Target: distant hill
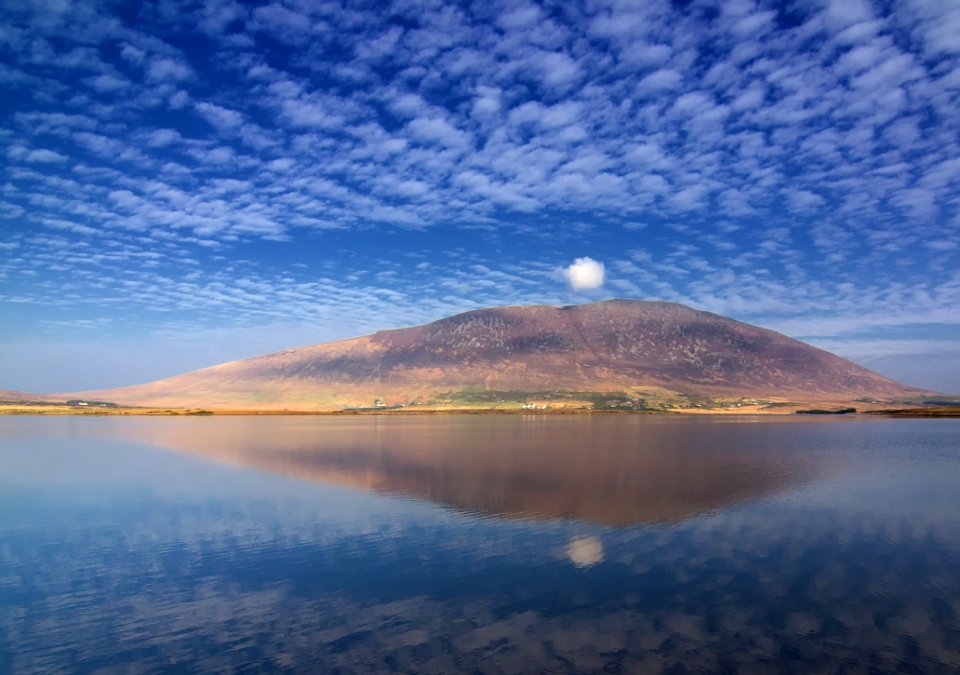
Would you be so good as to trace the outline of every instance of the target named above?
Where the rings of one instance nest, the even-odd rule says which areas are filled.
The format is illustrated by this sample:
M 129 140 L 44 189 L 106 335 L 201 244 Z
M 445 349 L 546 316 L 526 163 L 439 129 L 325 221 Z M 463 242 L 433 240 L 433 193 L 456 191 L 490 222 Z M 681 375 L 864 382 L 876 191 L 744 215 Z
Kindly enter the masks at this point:
M 48 402 L 59 400 L 57 396 L 33 393 L 16 390 L 4 390 L 0 389 L 0 402 L 21 403 Z
M 228 363 L 137 386 L 60 395 L 67 398 L 82 397 L 135 405 L 318 410 L 373 405 L 378 398 L 383 405 L 466 401 L 479 406 L 500 402 L 540 399 L 565 400 L 604 400 L 604 394 L 623 393 L 627 398 L 653 396 L 781 398 L 796 401 L 894 400 L 931 394 L 885 378 L 850 361 L 775 332 L 674 303 L 627 300 L 613 300 L 582 305 L 502 307 L 470 311 L 420 326 L 381 331 L 369 336 L 297 348 Z

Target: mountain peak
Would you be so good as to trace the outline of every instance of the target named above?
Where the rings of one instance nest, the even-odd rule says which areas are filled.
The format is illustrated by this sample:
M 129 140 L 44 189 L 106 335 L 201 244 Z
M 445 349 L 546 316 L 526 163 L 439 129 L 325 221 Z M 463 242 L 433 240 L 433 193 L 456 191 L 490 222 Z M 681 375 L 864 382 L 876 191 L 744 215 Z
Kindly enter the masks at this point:
M 543 305 L 492 307 L 473 310 L 412 327 L 379 331 L 369 336 L 277 352 L 134 387 L 97 392 L 97 397 L 127 403 L 156 405 L 338 409 L 348 405 L 369 404 L 377 397 L 395 402 L 430 401 L 457 391 L 525 393 L 560 392 L 627 392 L 653 388 L 687 396 L 726 397 L 785 397 L 795 400 L 844 400 L 906 397 L 924 392 L 889 380 L 854 363 L 775 332 L 671 302 L 613 299 L 586 304 L 559 306 Z

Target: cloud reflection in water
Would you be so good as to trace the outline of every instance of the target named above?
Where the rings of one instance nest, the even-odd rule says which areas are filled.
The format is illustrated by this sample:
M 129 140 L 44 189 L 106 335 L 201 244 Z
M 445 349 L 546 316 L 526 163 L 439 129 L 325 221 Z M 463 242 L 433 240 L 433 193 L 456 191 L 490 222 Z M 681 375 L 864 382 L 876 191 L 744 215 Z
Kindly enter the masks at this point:
M 324 670 L 332 672 L 532 672 L 658 672 L 683 668 L 689 672 L 834 672 L 842 667 L 950 672 L 960 668 L 960 468 L 956 454 L 956 427 L 932 421 L 698 422 L 607 420 L 414 421 L 354 420 L 340 430 L 324 420 L 271 418 L 266 420 L 47 420 L 26 435 L 0 434 L 1 459 L 10 460 L 0 484 L 0 670 L 55 673 L 97 670 Z M 44 484 L 40 471 L 18 480 L 23 467 L 67 465 L 94 457 L 108 478 L 85 491 L 83 479 Z M 283 474 L 273 475 L 196 461 L 197 456 Z M 284 475 L 369 488 L 362 490 L 291 480 Z M 153 443 L 191 454 L 158 453 L 134 444 Z M 589 444 L 604 429 L 619 445 Z M 521 445 L 536 440 L 554 443 L 522 452 Z

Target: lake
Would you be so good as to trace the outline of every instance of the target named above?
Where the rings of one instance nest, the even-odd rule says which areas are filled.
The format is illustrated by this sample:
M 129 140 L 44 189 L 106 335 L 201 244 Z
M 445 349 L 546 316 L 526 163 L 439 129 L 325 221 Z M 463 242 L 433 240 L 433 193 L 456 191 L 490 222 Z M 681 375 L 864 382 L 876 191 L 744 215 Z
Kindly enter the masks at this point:
M 0 673 L 130 672 L 678 673 L 957 672 L 960 667 L 960 424 L 958 420 L 610 415 L 389 415 L 385 416 L 145 417 L 0 417 Z

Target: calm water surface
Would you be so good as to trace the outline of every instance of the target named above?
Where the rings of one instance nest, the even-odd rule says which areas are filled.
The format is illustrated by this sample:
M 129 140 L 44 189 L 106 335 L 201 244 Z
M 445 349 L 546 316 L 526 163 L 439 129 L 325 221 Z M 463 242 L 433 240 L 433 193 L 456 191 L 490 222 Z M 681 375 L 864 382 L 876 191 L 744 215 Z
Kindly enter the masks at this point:
M 766 672 L 960 672 L 960 423 L 954 420 L 712 418 L 624 416 L 416 416 L 412 417 L 0 418 L 0 672 L 415 672 L 419 673 Z

